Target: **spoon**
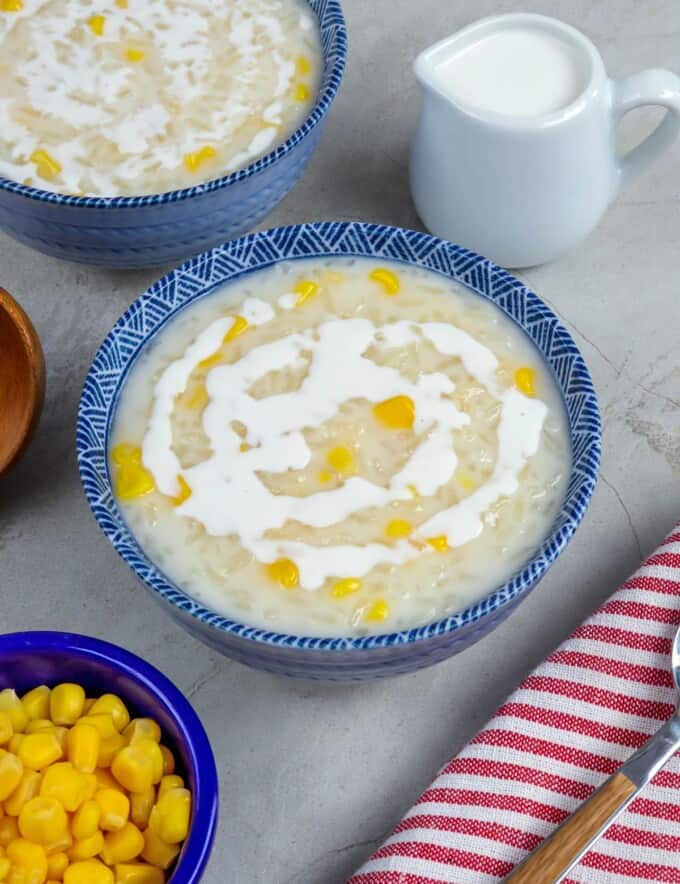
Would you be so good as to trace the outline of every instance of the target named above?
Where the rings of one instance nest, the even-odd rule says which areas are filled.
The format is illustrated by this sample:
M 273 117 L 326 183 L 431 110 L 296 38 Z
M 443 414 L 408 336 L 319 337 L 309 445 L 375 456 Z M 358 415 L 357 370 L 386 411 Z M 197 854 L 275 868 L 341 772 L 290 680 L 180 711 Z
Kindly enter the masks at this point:
M 680 748 L 680 704 L 670 720 L 644 745 L 569 818 L 505 879 L 505 884 L 559 884 L 644 787 Z M 671 665 L 677 693 L 680 693 L 680 628 L 673 641 Z
M 45 389 L 45 368 L 43 351 L 37 334 L 28 316 L 7 291 L 0 287 L 0 476 L 16 463 L 25 449 L 38 422 L 43 405 Z

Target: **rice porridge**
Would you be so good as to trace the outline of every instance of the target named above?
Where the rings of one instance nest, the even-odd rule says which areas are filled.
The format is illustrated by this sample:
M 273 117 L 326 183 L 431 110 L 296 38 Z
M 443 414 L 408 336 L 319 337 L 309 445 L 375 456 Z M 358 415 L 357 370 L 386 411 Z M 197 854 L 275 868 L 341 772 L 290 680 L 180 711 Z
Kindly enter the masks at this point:
M 334 258 L 284 262 L 248 275 L 182 310 L 142 351 L 121 392 L 110 440 L 110 473 L 118 503 L 134 535 L 157 566 L 190 595 L 216 611 L 248 624 L 301 635 L 360 635 L 408 628 L 441 618 L 477 600 L 507 580 L 529 558 L 547 534 L 564 496 L 571 458 L 566 415 L 558 388 L 528 337 L 494 305 L 437 274 L 398 264 L 381 264 L 365 259 Z
M 0 0 L 0 175 L 36 187 L 67 194 L 113 196 L 159 193 L 200 183 L 242 168 L 280 144 L 305 120 L 315 102 L 321 76 L 322 56 L 318 23 L 306 0 L 25 0 Z

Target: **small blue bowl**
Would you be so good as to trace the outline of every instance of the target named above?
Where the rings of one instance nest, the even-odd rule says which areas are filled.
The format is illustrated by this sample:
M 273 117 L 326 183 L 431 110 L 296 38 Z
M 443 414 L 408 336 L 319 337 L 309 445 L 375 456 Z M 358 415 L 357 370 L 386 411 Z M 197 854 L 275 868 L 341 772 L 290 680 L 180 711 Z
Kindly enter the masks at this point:
M 600 421 L 595 392 L 586 366 L 571 336 L 548 307 L 520 281 L 486 259 L 454 244 L 417 232 L 371 224 L 329 222 L 291 226 L 253 234 L 199 255 L 152 286 L 120 319 L 99 349 L 85 383 L 78 414 L 77 449 L 83 487 L 98 523 L 118 552 L 170 615 L 195 636 L 230 657 L 255 667 L 291 676 L 325 680 L 358 680 L 395 675 L 430 665 L 468 647 L 495 628 L 525 597 L 565 548 L 587 509 L 596 481 L 600 455 Z M 560 388 L 568 415 L 572 454 L 572 470 L 563 504 L 547 537 L 531 559 L 501 587 L 477 603 L 452 616 L 421 627 L 381 636 L 320 638 L 279 634 L 230 620 L 200 605 L 181 590 L 149 559 L 129 529 L 113 497 L 106 453 L 118 398 L 125 379 L 142 349 L 179 311 L 229 281 L 282 260 L 331 256 L 353 256 L 396 261 L 430 270 L 458 282 L 492 302 L 517 323 L 537 347 Z
M 22 693 L 40 684 L 55 685 L 61 682 L 74 682 L 82 685 L 90 696 L 110 692 L 118 694 L 136 716 L 155 718 L 162 730 L 164 742 L 175 755 L 179 772 L 189 784 L 193 798 L 191 828 L 169 881 L 173 884 L 198 884 L 210 856 L 216 830 L 218 801 L 218 779 L 214 757 L 205 731 L 196 713 L 180 691 L 160 672 L 140 658 L 110 643 L 79 635 L 57 632 L 24 632 L 0 636 L 0 689 L 13 688 Z
M 308 0 L 318 19 L 323 53 L 323 72 L 316 105 L 307 120 L 284 143 L 251 165 L 226 176 L 191 187 L 155 195 L 128 197 L 73 197 L 26 186 L 0 176 L 0 229 L 26 245 L 52 256 L 82 263 L 121 269 L 151 267 L 174 263 L 255 227 L 295 185 L 304 171 L 319 140 L 327 113 L 338 91 L 344 71 L 347 51 L 346 29 L 340 0 Z

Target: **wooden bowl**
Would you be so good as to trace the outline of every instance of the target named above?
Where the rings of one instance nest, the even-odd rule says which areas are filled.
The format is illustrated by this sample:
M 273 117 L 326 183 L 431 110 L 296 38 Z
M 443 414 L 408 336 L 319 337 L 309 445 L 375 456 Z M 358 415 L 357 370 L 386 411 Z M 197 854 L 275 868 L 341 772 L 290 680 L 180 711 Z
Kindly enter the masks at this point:
M 16 463 L 24 451 L 39 420 L 45 393 L 45 367 L 43 350 L 37 334 L 28 316 L 7 291 L 0 287 L 0 476 Z

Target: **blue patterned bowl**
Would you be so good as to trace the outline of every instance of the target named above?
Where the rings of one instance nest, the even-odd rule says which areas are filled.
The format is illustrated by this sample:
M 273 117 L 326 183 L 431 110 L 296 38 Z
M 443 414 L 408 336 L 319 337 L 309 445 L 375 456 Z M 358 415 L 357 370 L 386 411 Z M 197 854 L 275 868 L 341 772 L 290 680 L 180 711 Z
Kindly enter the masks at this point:
M 190 633 L 230 657 L 257 668 L 296 677 L 326 680 L 359 680 L 402 674 L 437 662 L 470 646 L 501 623 L 528 594 L 566 546 L 585 513 L 595 485 L 600 455 L 600 421 L 596 398 L 588 370 L 572 338 L 549 308 L 517 279 L 484 258 L 458 246 L 421 233 L 371 224 L 326 222 L 293 226 L 257 233 L 226 244 L 194 258 L 153 285 L 119 320 L 96 355 L 85 384 L 78 415 L 77 448 L 82 481 L 94 515 L 109 540 L 159 603 Z M 360 256 L 399 261 L 437 272 L 464 285 L 493 302 L 524 329 L 544 357 L 562 392 L 569 420 L 573 466 L 564 501 L 546 540 L 521 570 L 485 599 L 446 619 L 399 633 L 361 637 L 318 638 L 278 634 L 233 621 L 199 605 L 166 577 L 143 552 L 119 511 L 112 493 L 106 453 L 118 397 L 129 370 L 148 341 L 185 306 L 209 294 L 231 279 L 283 260 L 333 255 Z
M 74 197 L 32 188 L 0 176 L 0 229 L 28 246 L 50 255 L 87 264 L 123 269 L 150 267 L 177 262 L 255 227 L 295 185 L 304 171 L 319 140 L 327 113 L 339 89 L 346 60 L 346 30 L 340 0 L 308 0 L 319 21 L 324 61 L 322 80 L 316 105 L 304 124 L 276 149 L 244 169 L 197 186 L 155 195 L 132 197 Z

